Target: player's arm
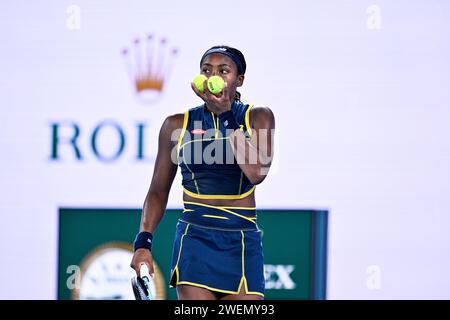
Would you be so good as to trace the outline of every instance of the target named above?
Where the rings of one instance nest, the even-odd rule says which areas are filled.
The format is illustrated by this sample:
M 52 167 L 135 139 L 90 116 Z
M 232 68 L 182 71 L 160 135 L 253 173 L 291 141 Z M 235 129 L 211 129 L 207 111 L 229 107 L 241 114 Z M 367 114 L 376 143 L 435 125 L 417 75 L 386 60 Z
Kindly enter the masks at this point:
M 156 229 L 165 211 L 169 194 L 177 169 L 177 164 L 172 161 L 171 157 L 171 153 L 176 143 L 172 138 L 173 132 L 182 127 L 184 114 L 177 114 L 166 118 L 160 130 L 158 146 L 158 151 L 155 163 L 154 170 L 150 186 L 144 202 L 141 219 L 140 232 L 145 231 L 153 233 Z
M 244 133 L 240 130 L 235 130 L 230 136 L 232 149 L 239 166 L 251 183 L 255 185 L 261 183 L 267 175 L 272 162 L 273 154 L 273 144 L 275 124 L 275 119 L 271 110 L 266 107 L 255 107 L 250 110 L 250 121 L 253 134 L 250 140 L 246 140 Z
M 151 182 L 150 186 L 143 205 L 140 227 L 140 232 L 144 231 L 154 233 L 165 211 L 169 194 L 177 169 L 177 164 L 172 161 L 171 154 L 173 149 L 176 145 L 176 140 L 172 134 L 182 127 L 184 114 L 177 114 L 167 117 L 160 130 L 159 135 L 158 150 Z M 153 266 L 151 254 L 148 249 L 142 248 L 135 251 L 131 265 L 138 274 L 141 263 L 148 264 L 151 273 L 153 273 Z

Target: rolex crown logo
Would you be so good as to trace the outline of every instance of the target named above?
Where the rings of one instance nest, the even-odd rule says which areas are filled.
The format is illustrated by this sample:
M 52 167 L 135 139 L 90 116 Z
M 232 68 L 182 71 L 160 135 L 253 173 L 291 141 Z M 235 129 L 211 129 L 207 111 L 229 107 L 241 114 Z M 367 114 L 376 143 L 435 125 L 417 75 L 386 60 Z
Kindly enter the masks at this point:
M 133 45 L 129 48 L 122 49 L 122 53 L 127 69 L 128 75 L 134 86 L 138 96 L 144 103 L 153 103 L 159 98 L 164 89 L 164 85 L 167 80 L 171 70 L 174 58 L 177 53 L 177 49 L 169 47 L 165 38 L 157 40 L 152 35 L 148 35 L 144 40 L 137 38 L 133 41 Z

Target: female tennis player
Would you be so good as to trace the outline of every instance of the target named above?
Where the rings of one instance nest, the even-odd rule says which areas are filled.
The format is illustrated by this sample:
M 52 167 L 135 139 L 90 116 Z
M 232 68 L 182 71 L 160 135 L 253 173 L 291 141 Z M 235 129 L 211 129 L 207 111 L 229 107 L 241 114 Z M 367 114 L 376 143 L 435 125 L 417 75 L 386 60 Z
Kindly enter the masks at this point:
M 245 58 L 239 50 L 226 46 L 214 46 L 205 52 L 200 61 L 201 73 L 208 77 L 215 75 L 222 77 L 226 87 L 218 94 L 210 93 L 205 80 L 203 90 L 198 90 L 192 83 L 192 89 L 205 102 L 201 105 L 190 109 L 183 114 L 177 114 L 167 117 L 160 130 L 158 152 L 151 184 L 144 203 L 139 233 L 134 244 L 135 251 L 131 264 L 138 274 L 141 264 L 147 264 L 153 273 L 151 249 L 153 235 L 165 211 L 170 189 L 179 165 L 182 177 L 184 208 L 176 228 L 172 259 L 170 285 L 176 288 L 179 299 L 225 300 L 252 299 L 263 299 L 265 282 L 261 233 L 257 225 L 255 198 L 255 186 L 265 179 L 272 160 L 275 122 L 273 112 L 268 107 L 257 107 L 241 102 L 237 88 L 243 85 L 246 68 Z

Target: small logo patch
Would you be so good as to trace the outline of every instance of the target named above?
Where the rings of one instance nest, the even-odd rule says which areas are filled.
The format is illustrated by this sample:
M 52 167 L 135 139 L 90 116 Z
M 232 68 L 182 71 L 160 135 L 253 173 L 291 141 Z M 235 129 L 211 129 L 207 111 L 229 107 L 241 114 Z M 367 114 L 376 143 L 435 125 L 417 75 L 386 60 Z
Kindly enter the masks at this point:
M 192 132 L 190 133 L 195 134 L 205 134 L 206 132 L 206 131 L 202 129 L 197 128 L 190 131 Z

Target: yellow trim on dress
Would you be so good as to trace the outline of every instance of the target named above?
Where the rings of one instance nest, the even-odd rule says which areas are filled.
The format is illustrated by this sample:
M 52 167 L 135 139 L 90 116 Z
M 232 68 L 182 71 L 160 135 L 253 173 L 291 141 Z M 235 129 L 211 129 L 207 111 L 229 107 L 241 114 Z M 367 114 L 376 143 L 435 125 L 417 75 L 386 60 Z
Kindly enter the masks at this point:
M 193 286 L 207 289 L 211 291 L 220 292 L 218 293 L 232 294 L 236 295 L 240 293 L 243 283 L 244 285 L 245 294 L 251 294 L 258 295 L 264 297 L 264 294 L 263 294 L 259 292 L 254 292 L 248 291 L 248 287 L 247 282 L 245 277 L 242 277 L 237 291 L 226 290 L 215 288 L 202 284 L 186 281 L 178 281 L 178 277 L 177 280 L 176 285 L 189 285 Z
M 247 130 L 248 131 L 250 136 L 252 136 L 253 132 L 252 133 L 252 129 L 250 125 L 250 121 L 249 116 L 250 116 L 250 112 L 251 108 L 255 105 L 250 105 L 247 110 L 245 114 L 245 122 Z
M 240 291 L 235 292 L 237 291 L 224 290 L 211 287 L 210 287 L 206 285 L 196 283 L 185 281 L 177 281 L 176 285 L 190 285 L 207 289 L 213 291 L 229 294 L 238 294 L 239 292 Z
M 183 187 L 183 191 L 188 195 L 194 198 L 201 199 L 242 199 L 246 197 L 252 193 L 255 190 L 256 186 L 255 184 L 251 189 L 244 193 L 239 195 L 207 195 L 197 194 L 190 191 Z
M 219 138 L 218 137 L 219 127 L 219 117 L 215 118 L 214 113 L 211 111 L 212 118 L 215 131 L 215 139 Z M 217 118 L 217 122 L 216 120 Z
M 244 281 L 244 289 L 246 294 L 250 294 L 257 295 L 264 297 L 264 294 L 263 294 L 259 292 L 249 291 L 248 286 L 248 284 L 245 276 L 243 277 Z
M 182 247 L 184 238 L 186 235 L 188 231 L 190 224 L 188 223 L 186 227 L 185 231 L 180 240 L 180 246 L 179 250 L 176 264 L 174 268 L 170 277 L 170 281 L 172 278 L 174 273 L 176 273 L 177 280 L 177 284 L 178 282 L 179 277 L 178 266 L 181 255 Z
M 245 235 L 243 231 L 241 231 L 242 239 L 242 277 L 239 285 L 238 292 L 239 293 L 240 293 L 242 285 L 244 285 L 244 290 L 245 294 L 252 294 L 259 295 L 263 297 L 265 295 L 259 292 L 252 292 L 248 290 L 248 284 L 245 275 Z
M 182 131 L 181 130 L 180 136 L 178 140 L 177 147 L 177 159 L 179 163 L 179 155 L 180 147 L 181 143 L 186 131 L 189 115 L 189 111 L 185 111 L 184 116 Z
M 227 209 L 223 207 L 219 207 L 211 205 L 185 201 L 184 203 L 191 204 L 195 204 L 206 207 L 218 209 L 231 214 L 237 216 L 241 218 L 249 221 L 253 223 L 255 223 L 254 218 L 249 218 L 245 216 L 232 211 Z
M 238 194 L 242 193 L 241 192 L 243 179 L 243 171 L 241 171 L 241 176 L 239 186 Z
M 213 215 L 204 214 L 204 215 L 201 216 L 203 217 L 212 218 L 221 219 L 230 220 L 228 219 L 230 218 L 221 216 Z
M 190 169 L 188 165 L 186 163 L 185 154 L 183 151 L 183 160 L 186 167 L 190 172 L 191 174 L 191 178 L 194 182 L 197 192 L 197 194 L 200 194 L 199 188 L 196 179 L 195 181 L 195 176 L 194 172 Z
M 215 138 L 218 139 L 218 134 L 220 130 L 220 122 L 218 116 L 217 118 L 217 130 Z
M 245 242 L 244 240 L 245 236 L 243 231 L 241 231 L 241 235 L 242 249 L 242 276 L 245 280 Z
M 256 210 L 256 207 L 246 207 L 228 206 L 222 206 L 208 205 L 208 206 L 216 208 L 234 209 L 252 210 Z M 184 201 L 184 203 L 198 205 L 206 205 L 203 203 L 195 202 L 191 201 Z

